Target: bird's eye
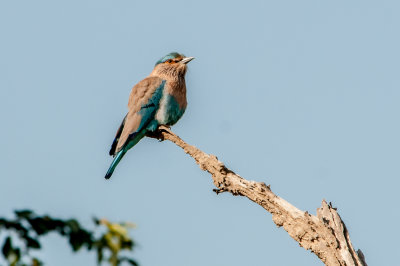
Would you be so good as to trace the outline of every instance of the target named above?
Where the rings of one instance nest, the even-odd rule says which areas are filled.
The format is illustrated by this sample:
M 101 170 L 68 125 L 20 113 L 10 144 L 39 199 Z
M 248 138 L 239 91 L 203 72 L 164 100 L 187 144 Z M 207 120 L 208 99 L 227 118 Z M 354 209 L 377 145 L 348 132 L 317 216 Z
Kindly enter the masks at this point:
M 168 63 L 172 63 L 173 61 L 174 60 L 170 59 L 166 61 Z

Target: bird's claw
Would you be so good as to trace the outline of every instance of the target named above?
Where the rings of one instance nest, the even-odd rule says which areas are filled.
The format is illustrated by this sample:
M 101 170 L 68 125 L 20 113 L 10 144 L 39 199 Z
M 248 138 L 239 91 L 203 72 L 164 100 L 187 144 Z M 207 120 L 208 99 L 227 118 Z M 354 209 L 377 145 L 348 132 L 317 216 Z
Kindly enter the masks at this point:
M 217 195 L 224 192 L 229 191 L 225 188 L 216 188 L 218 189 L 213 189 L 213 193 L 214 191 Z
M 161 131 L 156 132 L 158 133 L 157 140 L 158 138 L 159 142 L 161 142 L 165 140 L 164 136 L 163 135 L 162 133 L 161 135 Z
M 148 137 L 157 139 L 160 142 L 164 141 L 165 139 L 162 133 L 163 132 L 167 132 L 167 131 L 161 128 L 162 129 L 156 129 L 158 130 L 151 132 L 149 132 L 145 135 Z

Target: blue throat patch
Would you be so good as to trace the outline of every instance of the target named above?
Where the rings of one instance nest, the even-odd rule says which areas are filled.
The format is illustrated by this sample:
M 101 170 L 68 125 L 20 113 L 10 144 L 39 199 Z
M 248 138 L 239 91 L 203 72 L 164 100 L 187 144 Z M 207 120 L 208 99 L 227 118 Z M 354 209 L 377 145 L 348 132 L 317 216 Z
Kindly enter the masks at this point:
M 165 122 L 166 124 L 171 126 L 175 124 L 182 116 L 185 111 L 185 108 L 180 108 L 178 103 L 176 99 L 171 95 L 169 95 L 169 94 L 165 96 L 166 98 L 165 118 L 166 121 Z
M 142 117 L 141 123 L 140 124 L 138 128 L 138 132 L 144 128 L 152 121 L 155 114 L 159 107 L 160 101 L 163 94 L 164 87 L 166 82 L 164 79 L 162 82 L 156 90 L 153 95 L 149 100 L 147 104 L 141 106 L 141 111 L 140 109 L 139 113 Z

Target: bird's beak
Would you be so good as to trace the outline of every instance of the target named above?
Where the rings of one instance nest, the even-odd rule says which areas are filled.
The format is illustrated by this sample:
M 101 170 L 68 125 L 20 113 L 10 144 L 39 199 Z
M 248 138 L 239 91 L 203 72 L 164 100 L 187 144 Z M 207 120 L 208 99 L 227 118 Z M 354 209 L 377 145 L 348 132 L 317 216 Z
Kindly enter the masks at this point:
M 194 59 L 194 57 L 187 57 L 183 58 L 180 62 L 180 63 L 185 64 L 189 63 L 190 61 Z

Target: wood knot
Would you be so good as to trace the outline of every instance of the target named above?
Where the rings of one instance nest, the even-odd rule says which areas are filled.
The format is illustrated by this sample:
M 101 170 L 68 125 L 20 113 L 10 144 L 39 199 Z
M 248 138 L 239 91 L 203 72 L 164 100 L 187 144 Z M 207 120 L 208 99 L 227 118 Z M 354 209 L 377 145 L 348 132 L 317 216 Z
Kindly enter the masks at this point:
M 284 222 L 284 221 L 283 217 L 278 214 L 273 214 L 272 218 L 275 224 L 279 227 L 283 226 Z

